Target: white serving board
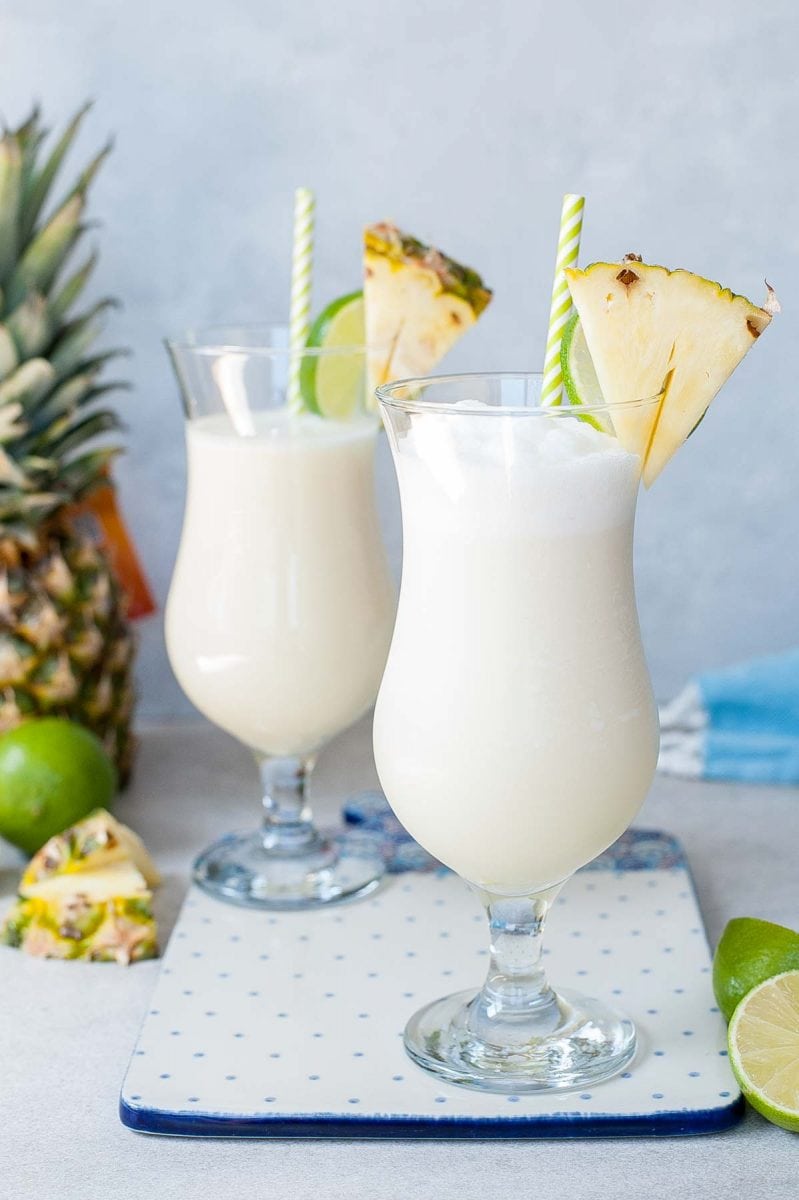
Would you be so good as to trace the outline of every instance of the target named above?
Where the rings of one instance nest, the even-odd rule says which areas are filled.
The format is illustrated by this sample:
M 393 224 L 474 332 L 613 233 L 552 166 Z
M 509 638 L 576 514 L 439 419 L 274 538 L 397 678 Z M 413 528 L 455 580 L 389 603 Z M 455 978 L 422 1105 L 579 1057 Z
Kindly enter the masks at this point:
M 566 886 L 553 911 L 547 934 L 547 967 L 552 983 L 602 997 L 634 1017 L 640 1045 L 635 1062 L 621 1076 L 585 1091 L 527 1096 L 492 1096 L 438 1083 L 410 1062 L 401 1044 L 404 1023 L 413 1010 L 436 996 L 480 984 L 486 965 L 487 923 L 474 897 L 458 878 L 445 871 L 392 875 L 373 897 L 321 911 L 271 914 L 224 905 L 192 886 L 166 952 L 161 972 L 122 1087 L 120 1115 L 129 1128 L 152 1133 L 213 1136 L 414 1137 L 513 1137 L 699 1133 L 722 1129 L 736 1122 L 743 1104 L 726 1060 L 725 1026 L 712 996 L 709 953 L 690 876 L 677 844 L 665 835 L 632 831 L 591 869 L 579 872 Z

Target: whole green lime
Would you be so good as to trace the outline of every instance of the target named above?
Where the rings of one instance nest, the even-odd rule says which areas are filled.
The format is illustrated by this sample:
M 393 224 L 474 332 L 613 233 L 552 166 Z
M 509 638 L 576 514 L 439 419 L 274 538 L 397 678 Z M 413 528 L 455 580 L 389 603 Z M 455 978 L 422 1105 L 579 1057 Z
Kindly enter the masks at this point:
M 95 735 L 75 723 L 59 718 L 45 718 L 27 722 L 0 736 L 0 836 L 31 855 L 51 837 L 83 818 L 98 807 L 109 808 L 117 789 L 117 775 L 114 766 Z
M 717 1003 L 728 1022 L 738 1004 L 746 994 L 765 980 L 789 970 L 799 969 L 799 933 L 777 924 L 755 918 L 734 918 L 727 924 L 716 950 L 713 963 L 713 985 Z

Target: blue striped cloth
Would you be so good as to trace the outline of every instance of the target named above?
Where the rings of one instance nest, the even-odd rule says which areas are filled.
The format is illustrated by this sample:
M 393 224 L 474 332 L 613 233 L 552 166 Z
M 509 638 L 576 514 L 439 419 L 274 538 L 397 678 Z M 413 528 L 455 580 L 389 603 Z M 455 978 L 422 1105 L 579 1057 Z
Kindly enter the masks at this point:
M 698 778 L 784 784 L 799 784 L 799 649 L 699 675 L 670 703 L 661 710 L 662 735 L 659 768 L 664 772 Z

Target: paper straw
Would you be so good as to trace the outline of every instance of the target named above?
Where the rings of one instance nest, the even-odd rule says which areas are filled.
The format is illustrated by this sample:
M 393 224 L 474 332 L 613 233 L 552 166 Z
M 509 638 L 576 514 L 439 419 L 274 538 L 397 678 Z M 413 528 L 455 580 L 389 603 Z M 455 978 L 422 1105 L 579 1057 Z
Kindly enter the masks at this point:
M 305 347 L 309 331 L 312 278 L 315 197 L 310 189 L 299 187 L 295 192 L 290 314 L 290 348 L 292 352 L 290 359 L 287 402 L 289 410 L 296 413 L 304 409 L 299 382 L 302 349 Z
M 557 253 L 544 364 L 544 375 L 541 397 L 541 406 L 556 406 L 560 404 L 562 393 L 562 379 L 560 357 L 562 333 L 570 314 L 572 303 L 564 272 L 565 268 L 576 265 L 578 260 L 585 197 L 568 193 L 563 200 Z

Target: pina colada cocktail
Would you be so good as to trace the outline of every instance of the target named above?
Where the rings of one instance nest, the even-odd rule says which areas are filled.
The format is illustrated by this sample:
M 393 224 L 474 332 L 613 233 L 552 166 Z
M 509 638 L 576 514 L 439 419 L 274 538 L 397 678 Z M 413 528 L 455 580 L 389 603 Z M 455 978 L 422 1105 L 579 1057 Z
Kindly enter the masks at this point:
M 374 420 L 340 422 L 280 410 L 255 414 L 251 436 L 238 436 L 227 414 L 211 414 L 190 422 L 187 429 L 189 487 L 183 536 L 167 611 L 166 630 L 170 659 L 181 686 L 197 707 L 212 721 L 265 755 L 309 755 L 364 713 L 373 702 L 386 656 L 395 609 L 394 588 L 387 571 L 374 504 L 373 458 L 377 426 Z
M 418 1012 L 405 1029 L 406 1048 L 417 1063 L 452 1082 L 510 1092 L 574 1086 L 612 1075 L 635 1051 L 633 1024 L 596 1000 L 554 994 L 540 968 L 541 936 L 546 914 L 564 880 L 624 831 L 642 803 L 656 767 L 658 740 L 656 711 L 640 641 L 631 567 L 633 523 L 641 460 L 591 422 L 605 423 L 607 410 L 547 409 L 539 404 L 541 377 L 497 375 L 418 380 L 379 389 L 399 480 L 404 532 L 403 576 L 395 632 L 375 711 L 374 742 L 378 775 L 394 810 L 414 837 L 472 884 L 489 912 L 493 951 L 484 989 L 447 997 Z
M 548 888 L 597 855 L 627 827 L 640 806 L 655 769 L 658 742 L 656 711 L 639 635 L 632 576 L 632 536 L 640 461 L 607 435 L 578 419 L 535 409 L 516 414 L 456 406 L 446 413 L 414 413 L 408 430 L 393 437 L 402 500 L 405 546 L 401 600 L 392 647 L 375 715 L 375 750 L 381 781 L 400 820 L 427 849 L 469 881 L 495 894 L 516 896 Z M 443 396 L 445 382 L 425 394 Z
M 483 988 L 442 998 L 416 1013 L 405 1028 L 405 1046 L 413 1060 L 440 1079 L 491 1091 L 520 1092 L 584 1086 L 614 1075 L 636 1052 L 633 1023 L 592 998 L 553 992 L 541 967 L 541 938 L 548 911 L 563 881 L 624 831 L 642 803 L 654 772 L 658 745 L 657 716 L 641 645 L 633 588 L 632 539 L 638 480 L 650 484 L 698 424 L 718 389 L 779 310 L 772 291 L 763 309 L 700 277 L 645 264 L 636 256 L 578 271 L 560 262 L 575 244 L 567 196 L 558 257 L 577 310 L 560 343 L 565 402 L 538 376 L 500 375 L 421 378 L 378 389 L 397 470 L 403 514 L 404 558 L 398 617 L 375 713 L 374 745 L 378 771 L 392 808 L 422 844 L 471 883 L 489 914 L 492 950 Z M 557 274 L 552 309 L 559 321 L 564 314 Z
M 380 536 L 375 505 L 373 466 L 378 421 L 365 413 L 366 352 L 363 348 L 312 347 L 290 352 L 282 330 L 249 330 L 212 333 L 169 345 L 186 407 L 188 486 L 183 532 L 166 612 L 166 637 L 171 663 L 188 698 L 211 720 L 254 751 L 262 779 L 264 824 L 256 833 L 226 836 L 202 853 L 193 867 L 196 881 L 213 894 L 236 903 L 271 908 L 307 907 L 362 894 L 376 886 L 384 867 L 378 849 L 361 839 L 323 837 L 312 822 L 307 796 L 309 778 L 319 749 L 372 705 L 386 657 L 395 608 L 395 591 Z M 312 401 L 323 395 L 319 377 L 325 376 L 326 398 L 350 419 L 339 419 L 285 403 L 292 365 L 299 365 Z
M 385 866 L 377 843 L 362 835 L 323 838 L 311 820 L 307 785 L 319 749 L 368 710 L 375 698 L 385 662 L 395 613 L 395 590 L 380 537 L 375 503 L 374 452 L 380 422 L 367 381 L 394 379 L 398 371 L 429 370 L 477 319 L 492 297 L 476 273 L 388 224 L 368 228 L 364 243 L 364 290 L 333 300 L 307 328 L 309 226 L 312 196 L 297 190 L 291 328 L 219 328 L 168 346 L 180 382 L 187 422 L 188 491 L 183 533 L 166 613 L 167 646 L 177 679 L 199 710 L 256 752 L 263 786 L 264 825 L 257 833 L 225 836 L 196 859 L 194 877 L 210 893 L 236 903 L 271 908 L 304 908 L 368 893 L 378 881 Z

